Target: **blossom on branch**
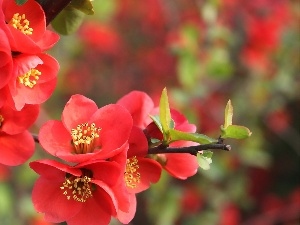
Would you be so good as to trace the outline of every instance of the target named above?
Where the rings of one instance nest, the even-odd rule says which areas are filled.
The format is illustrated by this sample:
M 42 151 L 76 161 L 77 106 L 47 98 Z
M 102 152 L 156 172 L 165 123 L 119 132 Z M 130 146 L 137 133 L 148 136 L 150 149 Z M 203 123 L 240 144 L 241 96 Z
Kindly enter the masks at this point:
M 46 20 L 44 12 L 42 8 L 36 1 L 32 0 L 28 0 L 25 4 L 21 5 L 17 5 L 15 1 L 7 0 L 3 0 L 2 10 L 5 17 L 5 21 L 7 25 L 7 35 L 13 52 L 20 52 L 24 53 L 33 54 L 39 53 L 49 49 L 59 40 L 59 35 L 49 30 L 46 30 Z
M 134 125 L 144 130 L 146 136 L 148 141 L 152 138 L 159 140 L 163 140 L 163 135 L 155 123 L 150 119 L 150 115 L 159 115 L 159 108 L 154 108 L 154 104 L 152 100 L 146 93 L 138 91 L 133 91 L 118 100 L 117 104 L 124 106 L 131 114 L 133 118 Z M 172 153 L 168 153 L 166 154 L 162 154 L 152 155 L 146 159 L 149 160 L 157 160 L 163 167 L 163 168 L 173 176 L 180 179 L 185 179 L 195 174 L 199 166 L 196 157 L 190 154 L 186 153 L 178 153 L 180 154 Z M 186 118 L 176 110 L 172 109 L 171 112 L 171 116 L 174 123 L 175 124 L 174 129 L 181 131 L 187 132 L 191 132 L 191 133 L 196 131 L 196 126 L 192 124 L 189 124 Z M 170 147 L 182 147 L 196 145 L 192 142 L 182 141 L 177 141 L 170 144 Z
M 62 114 L 61 121 L 51 120 L 44 124 L 41 128 L 39 134 L 40 143 L 47 152 L 57 157 L 69 162 L 74 162 L 78 163 L 94 159 L 107 159 L 114 156 L 123 151 L 126 151 L 128 147 L 128 141 L 132 126 L 132 120 L 131 116 L 127 110 L 121 106 L 113 104 L 98 108 L 95 102 L 81 95 L 73 95 L 67 103 Z
M 118 163 L 101 160 L 95 160 L 79 164 L 75 166 L 70 166 L 51 160 L 31 161 L 30 166 L 34 171 L 40 175 L 34 186 L 32 194 L 32 199 L 34 206 L 37 211 L 45 214 L 45 220 L 57 223 L 65 221 L 70 225 L 88 224 L 91 225 L 107 225 L 111 219 L 111 216 L 116 216 L 116 212 L 121 201 L 117 196 L 115 192 L 121 191 L 117 188 L 113 188 L 123 176 L 121 167 Z
M 41 104 L 48 100 L 52 94 L 56 86 L 57 80 L 57 75 L 59 68 L 59 64 L 54 58 L 49 55 L 44 53 L 34 55 L 20 54 L 14 58 L 14 68 L 13 75 L 14 79 L 11 79 L 8 85 L 7 91 L 6 93 L 7 99 L 11 107 L 19 110 L 23 108 L 25 104 Z

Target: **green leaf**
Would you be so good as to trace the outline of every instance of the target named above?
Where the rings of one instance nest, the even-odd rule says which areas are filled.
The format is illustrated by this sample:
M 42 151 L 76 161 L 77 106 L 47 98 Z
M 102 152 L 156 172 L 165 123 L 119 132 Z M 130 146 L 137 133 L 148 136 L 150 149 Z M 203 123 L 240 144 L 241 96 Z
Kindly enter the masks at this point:
M 164 137 L 164 140 L 167 140 L 168 138 L 170 128 L 171 120 L 171 116 L 168 99 L 167 93 L 167 89 L 165 87 L 162 92 L 161 99 L 160 97 L 159 112 L 159 116 L 161 124 Z
M 157 115 L 154 116 L 150 115 L 150 117 L 157 126 L 162 133 L 163 133 L 161 122 L 159 116 Z
M 197 155 L 197 159 L 199 167 L 203 169 L 204 170 L 209 170 L 210 168 L 210 164 L 212 163 L 212 159 L 208 157 L 205 157 L 203 154 L 199 153 Z
M 231 100 L 229 100 L 226 106 L 225 111 L 225 117 L 224 126 L 225 130 L 229 125 L 232 125 L 233 109 L 233 107 L 231 103 Z
M 250 137 L 252 133 L 247 127 L 236 125 L 229 125 L 227 128 L 221 127 L 222 135 L 221 137 L 223 138 L 227 138 L 242 139 Z
M 196 142 L 200 144 L 207 144 L 217 142 L 217 140 L 209 137 L 205 135 L 197 133 L 189 133 L 177 130 L 171 129 L 169 130 L 171 142 L 177 141 L 181 140 L 190 141 Z
M 93 6 L 91 2 L 91 0 L 72 0 L 70 4 L 73 7 L 87 15 L 92 15 L 94 14 L 94 10 Z
M 72 33 L 76 31 L 82 23 L 85 15 L 84 14 L 84 13 L 78 10 L 71 6 L 67 6 L 64 10 L 61 11 L 51 23 L 52 27 L 59 33 L 63 35 L 67 35 Z
M 208 150 L 204 150 L 202 154 L 204 157 L 208 158 L 212 158 L 213 154 L 213 152 Z
M 16 4 L 18 5 L 22 5 L 26 3 L 28 1 L 26 0 L 15 0 Z

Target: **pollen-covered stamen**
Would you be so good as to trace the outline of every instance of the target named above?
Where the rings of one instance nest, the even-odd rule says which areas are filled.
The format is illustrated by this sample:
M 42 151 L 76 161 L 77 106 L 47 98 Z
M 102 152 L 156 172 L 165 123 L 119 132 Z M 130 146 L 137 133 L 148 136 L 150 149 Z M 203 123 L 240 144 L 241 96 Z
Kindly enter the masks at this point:
M 18 76 L 18 78 L 17 78 L 20 84 L 22 84 L 27 87 L 32 88 L 36 85 L 37 81 L 38 80 L 40 75 L 41 75 L 41 72 L 39 70 L 35 69 L 30 69 L 28 72 L 22 75 Z
M 0 117 L 0 129 L 2 125 L 2 124 L 4 120 L 4 118 L 1 114 Z
M 15 13 L 12 18 L 8 23 L 9 24 L 16 29 L 20 30 L 20 31 L 26 35 L 32 35 L 33 33 L 33 28 L 29 27 L 30 23 L 28 19 L 27 21 L 25 14 L 20 15 L 19 13 Z
M 89 125 L 88 123 L 84 123 L 77 126 L 77 128 L 71 130 L 71 134 L 76 154 L 81 154 L 90 153 L 94 151 L 95 147 L 95 142 L 98 137 L 99 139 L 99 135 L 101 128 L 96 128 L 94 123 L 93 123 Z
M 92 197 L 92 184 L 90 183 L 91 179 L 91 178 L 85 175 L 86 176 L 81 177 L 69 176 L 71 177 L 66 177 L 64 182 L 60 188 L 63 192 L 64 195 L 66 195 L 66 197 L 69 201 L 72 197 L 75 201 L 82 202 L 86 202 L 88 198 Z
M 139 167 L 138 162 L 138 160 L 135 155 L 134 157 L 127 159 L 126 168 L 126 170 L 124 174 L 124 179 L 127 187 L 132 188 L 136 188 L 139 183 L 140 183 L 141 176 L 139 172 L 138 171 Z

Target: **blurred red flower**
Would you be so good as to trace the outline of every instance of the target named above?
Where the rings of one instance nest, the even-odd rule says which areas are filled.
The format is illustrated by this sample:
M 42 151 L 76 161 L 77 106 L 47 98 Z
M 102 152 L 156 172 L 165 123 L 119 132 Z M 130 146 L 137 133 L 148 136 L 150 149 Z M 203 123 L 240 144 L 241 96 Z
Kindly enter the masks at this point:
M 91 48 L 93 48 L 93 50 L 97 50 L 105 54 L 112 54 L 114 55 L 119 53 L 122 47 L 121 48 L 122 45 L 120 37 L 112 27 L 106 26 L 97 22 L 95 22 L 89 21 L 91 22 L 84 23 L 81 28 L 79 34 L 82 40 Z

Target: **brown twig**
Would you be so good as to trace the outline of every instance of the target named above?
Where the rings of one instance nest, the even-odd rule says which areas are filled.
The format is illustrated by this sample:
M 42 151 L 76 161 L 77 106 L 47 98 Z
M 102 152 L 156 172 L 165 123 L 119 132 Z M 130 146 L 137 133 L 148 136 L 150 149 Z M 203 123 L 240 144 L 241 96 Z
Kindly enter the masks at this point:
M 153 148 L 149 148 L 148 150 L 148 154 L 152 154 L 171 153 L 188 153 L 193 155 L 197 155 L 198 152 L 204 150 L 221 150 L 230 151 L 232 146 L 224 144 L 215 143 L 213 144 L 206 144 L 194 146 L 184 147 L 177 147 L 175 148 L 164 146 L 161 145 Z

